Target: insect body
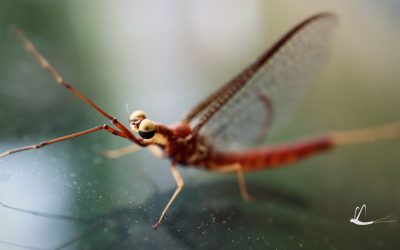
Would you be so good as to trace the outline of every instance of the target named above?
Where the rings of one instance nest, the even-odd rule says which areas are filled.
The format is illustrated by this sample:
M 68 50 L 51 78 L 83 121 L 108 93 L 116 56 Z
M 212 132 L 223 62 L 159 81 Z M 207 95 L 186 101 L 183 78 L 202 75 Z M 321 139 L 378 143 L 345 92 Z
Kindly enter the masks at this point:
M 325 135 L 267 147 L 253 147 L 265 138 L 267 132 L 272 133 L 283 123 L 288 115 L 299 103 L 315 79 L 329 49 L 332 34 L 337 22 L 336 16 L 330 13 L 320 13 L 305 20 L 293 28 L 274 45 L 243 71 L 195 107 L 177 124 L 168 126 L 149 120 L 144 111 L 136 111 L 131 114 L 129 120 L 131 130 L 63 80 L 59 74 L 35 48 L 20 30 L 14 27 L 13 32 L 26 50 L 37 60 L 39 64 L 51 74 L 56 81 L 111 121 L 113 126 L 104 124 L 90 129 L 32 145 L 14 149 L 0 154 L 0 158 L 22 151 L 36 149 L 55 143 L 102 130 L 131 141 L 133 145 L 117 150 L 105 151 L 103 155 L 113 158 L 135 151 L 143 147 L 150 149 L 156 156 L 169 158 L 172 163 L 171 172 L 177 184 L 176 190 L 153 227 L 158 229 L 167 211 L 183 187 L 184 182 L 176 167 L 177 165 L 197 167 L 216 172 L 229 172 L 237 174 L 241 196 L 246 200 L 253 200 L 247 191 L 244 178 L 244 172 L 266 169 L 284 165 L 332 148 L 339 145 L 359 143 L 400 136 L 400 124 L 396 123 L 374 128 L 353 131 L 329 133 Z

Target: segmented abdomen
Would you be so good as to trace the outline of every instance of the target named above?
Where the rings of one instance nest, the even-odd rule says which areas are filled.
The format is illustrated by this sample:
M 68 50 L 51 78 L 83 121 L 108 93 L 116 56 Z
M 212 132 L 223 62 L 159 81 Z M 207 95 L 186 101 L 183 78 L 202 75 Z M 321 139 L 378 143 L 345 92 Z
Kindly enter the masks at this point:
M 332 148 L 334 145 L 332 140 L 328 137 L 318 137 L 320 138 L 304 139 L 296 142 L 269 147 L 258 148 L 244 151 L 230 152 L 212 152 L 209 157 L 206 167 L 209 169 L 214 169 L 231 164 L 240 163 L 244 171 L 251 171 L 262 170 L 279 166 L 295 162 L 306 157 L 311 156 L 317 153 L 325 151 Z

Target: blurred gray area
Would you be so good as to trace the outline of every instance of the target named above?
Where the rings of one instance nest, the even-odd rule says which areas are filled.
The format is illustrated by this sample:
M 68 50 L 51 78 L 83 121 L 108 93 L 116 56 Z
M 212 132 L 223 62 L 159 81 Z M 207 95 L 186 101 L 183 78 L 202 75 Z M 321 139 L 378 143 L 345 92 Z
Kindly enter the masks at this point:
M 7 30 L 11 23 L 21 27 L 66 80 L 110 113 L 126 123 L 128 112 L 143 108 L 151 119 L 168 124 L 175 122 L 200 100 L 238 73 L 291 27 L 310 15 L 327 10 L 339 14 L 340 23 L 330 61 L 322 73 L 321 78 L 286 128 L 265 143 L 288 140 L 310 134 L 372 126 L 400 120 L 400 94 L 399 1 L 344 1 L 326 2 L 314 0 L 298 1 L 181 1 L 95 1 L 3 0 L 0 4 L 0 151 L 31 144 L 100 125 L 108 121 L 67 91 L 59 87 L 21 47 Z M 219 175 L 191 169 L 181 169 L 186 185 L 158 232 L 151 228 L 175 188 L 168 161 L 156 159 L 145 150 L 113 161 L 99 156 L 100 150 L 118 148 L 129 143 L 101 132 L 34 151 L 21 153 L 0 160 L 0 202 L 22 209 L 81 218 L 81 222 L 37 216 L 0 207 L 0 240 L 38 248 L 54 248 L 73 241 L 66 249 L 329 249 L 399 249 L 399 222 L 361 227 L 349 223 L 356 206 L 367 205 L 368 212 L 365 220 L 374 220 L 391 214 L 400 219 L 400 171 L 399 140 L 342 148 L 286 168 L 247 174 L 250 193 L 258 199 L 253 204 L 241 201 L 234 176 Z M 20 247 L 2 244 L 0 249 L 20 249 Z

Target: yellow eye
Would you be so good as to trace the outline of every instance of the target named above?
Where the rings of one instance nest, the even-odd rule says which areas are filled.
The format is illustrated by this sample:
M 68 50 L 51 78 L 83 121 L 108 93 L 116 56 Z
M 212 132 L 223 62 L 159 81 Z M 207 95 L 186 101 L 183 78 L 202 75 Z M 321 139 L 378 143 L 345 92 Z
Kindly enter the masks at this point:
M 148 119 L 143 119 L 145 120 L 142 120 L 139 126 L 138 132 L 141 137 L 145 139 L 149 139 L 153 137 L 155 135 L 156 131 L 156 126 L 153 121 L 152 121 Z
M 145 119 L 146 117 L 146 115 L 144 111 L 140 110 L 138 110 L 134 111 L 130 116 L 129 119 L 131 122 L 135 122 L 141 119 Z

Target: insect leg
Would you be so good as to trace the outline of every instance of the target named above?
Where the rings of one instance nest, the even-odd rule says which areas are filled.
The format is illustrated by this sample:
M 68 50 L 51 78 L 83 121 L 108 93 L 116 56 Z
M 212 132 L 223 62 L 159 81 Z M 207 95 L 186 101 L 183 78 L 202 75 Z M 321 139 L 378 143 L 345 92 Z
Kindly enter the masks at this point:
M 171 167 L 171 171 L 174 178 L 177 184 L 177 188 L 164 209 L 161 214 L 159 219 L 158 220 L 153 226 L 154 229 L 157 230 L 161 224 L 163 218 L 173 202 L 182 189 L 184 185 L 184 182 L 179 172 L 177 171 L 176 166 L 177 165 L 174 165 Z
M 14 248 L 20 248 L 32 250 L 49 250 L 45 248 L 41 248 L 25 245 L 16 243 L 0 240 L 0 243 L 5 245 L 12 246 Z
M 33 57 L 40 65 L 43 68 L 50 73 L 50 74 L 56 81 L 59 85 L 65 88 L 71 92 L 76 96 L 85 102 L 107 118 L 117 127 L 121 130 L 121 133 L 125 134 L 127 138 L 131 140 L 140 145 L 140 141 L 133 135 L 131 131 L 127 128 L 115 118 L 106 112 L 93 102 L 67 83 L 64 80 L 61 76 L 51 65 L 48 61 L 35 47 L 30 40 L 26 37 L 24 33 L 17 28 L 16 26 L 11 27 L 11 31 L 16 37 L 26 51 L 33 56 Z
M 164 158 L 165 157 L 164 152 L 159 146 L 155 145 L 151 145 L 147 146 L 147 149 L 155 156 L 160 159 Z
M 2 202 L 0 202 L 0 206 L 5 207 L 3 208 L 9 209 L 20 212 L 30 214 L 34 216 L 46 217 L 46 218 L 62 220 L 73 221 L 85 224 L 89 224 L 91 222 L 88 220 L 86 220 L 79 218 L 71 216 L 64 215 L 60 215 L 42 212 L 40 212 L 19 208 L 12 206 L 6 204 Z
M 79 222 L 90 227 L 82 233 L 54 248 L 41 248 L 32 246 L 24 245 L 16 243 L 0 240 L 0 243 L 6 245 L 27 249 L 36 250 L 47 250 L 51 249 L 55 250 L 62 249 L 68 246 L 77 242 L 87 236 L 95 232 L 102 224 L 90 219 L 83 219 L 76 217 L 71 216 L 54 214 L 50 213 L 40 212 L 29 210 L 19 208 L 8 205 L 0 201 L 0 206 L 4 207 L 4 208 L 13 210 L 33 215 L 34 216 L 38 216 L 53 219 L 70 221 Z
M 106 157 L 107 158 L 113 158 L 113 159 L 121 157 L 128 154 L 136 152 L 141 149 L 141 147 L 135 144 L 133 144 L 114 150 L 105 150 L 101 152 L 102 156 Z
M 248 202 L 254 201 L 254 199 L 248 192 L 244 176 L 244 173 L 242 167 L 239 163 L 234 163 L 236 164 L 232 164 L 220 166 L 219 167 L 211 170 L 215 172 L 224 173 L 235 172 L 237 175 L 239 187 L 240 192 L 242 199 Z
M 118 158 L 124 156 L 128 154 L 134 153 L 143 148 L 135 144 L 134 144 L 114 150 L 105 150 L 101 152 L 102 156 L 113 159 Z M 163 152 L 158 146 L 154 145 L 148 145 L 146 148 L 158 158 L 163 158 L 164 156 Z
M 70 139 L 81 136 L 86 134 L 93 133 L 98 131 L 103 130 L 120 137 L 127 138 L 127 136 L 120 131 L 117 130 L 108 126 L 108 125 L 104 124 L 104 125 L 99 126 L 83 131 L 64 136 L 60 137 L 50 140 L 41 142 L 37 144 L 22 147 L 6 151 L 0 154 L 0 158 L 2 158 L 15 153 L 28 150 L 38 149 L 51 144 Z
M 99 229 L 101 225 L 99 224 L 100 225 L 95 225 L 91 227 L 85 231 L 81 234 L 71 239 L 66 242 L 65 242 L 59 246 L 53 249 L 55 250 L 59 250 L 71 245 L 75 243 L 89 235 L 95 232 Z

